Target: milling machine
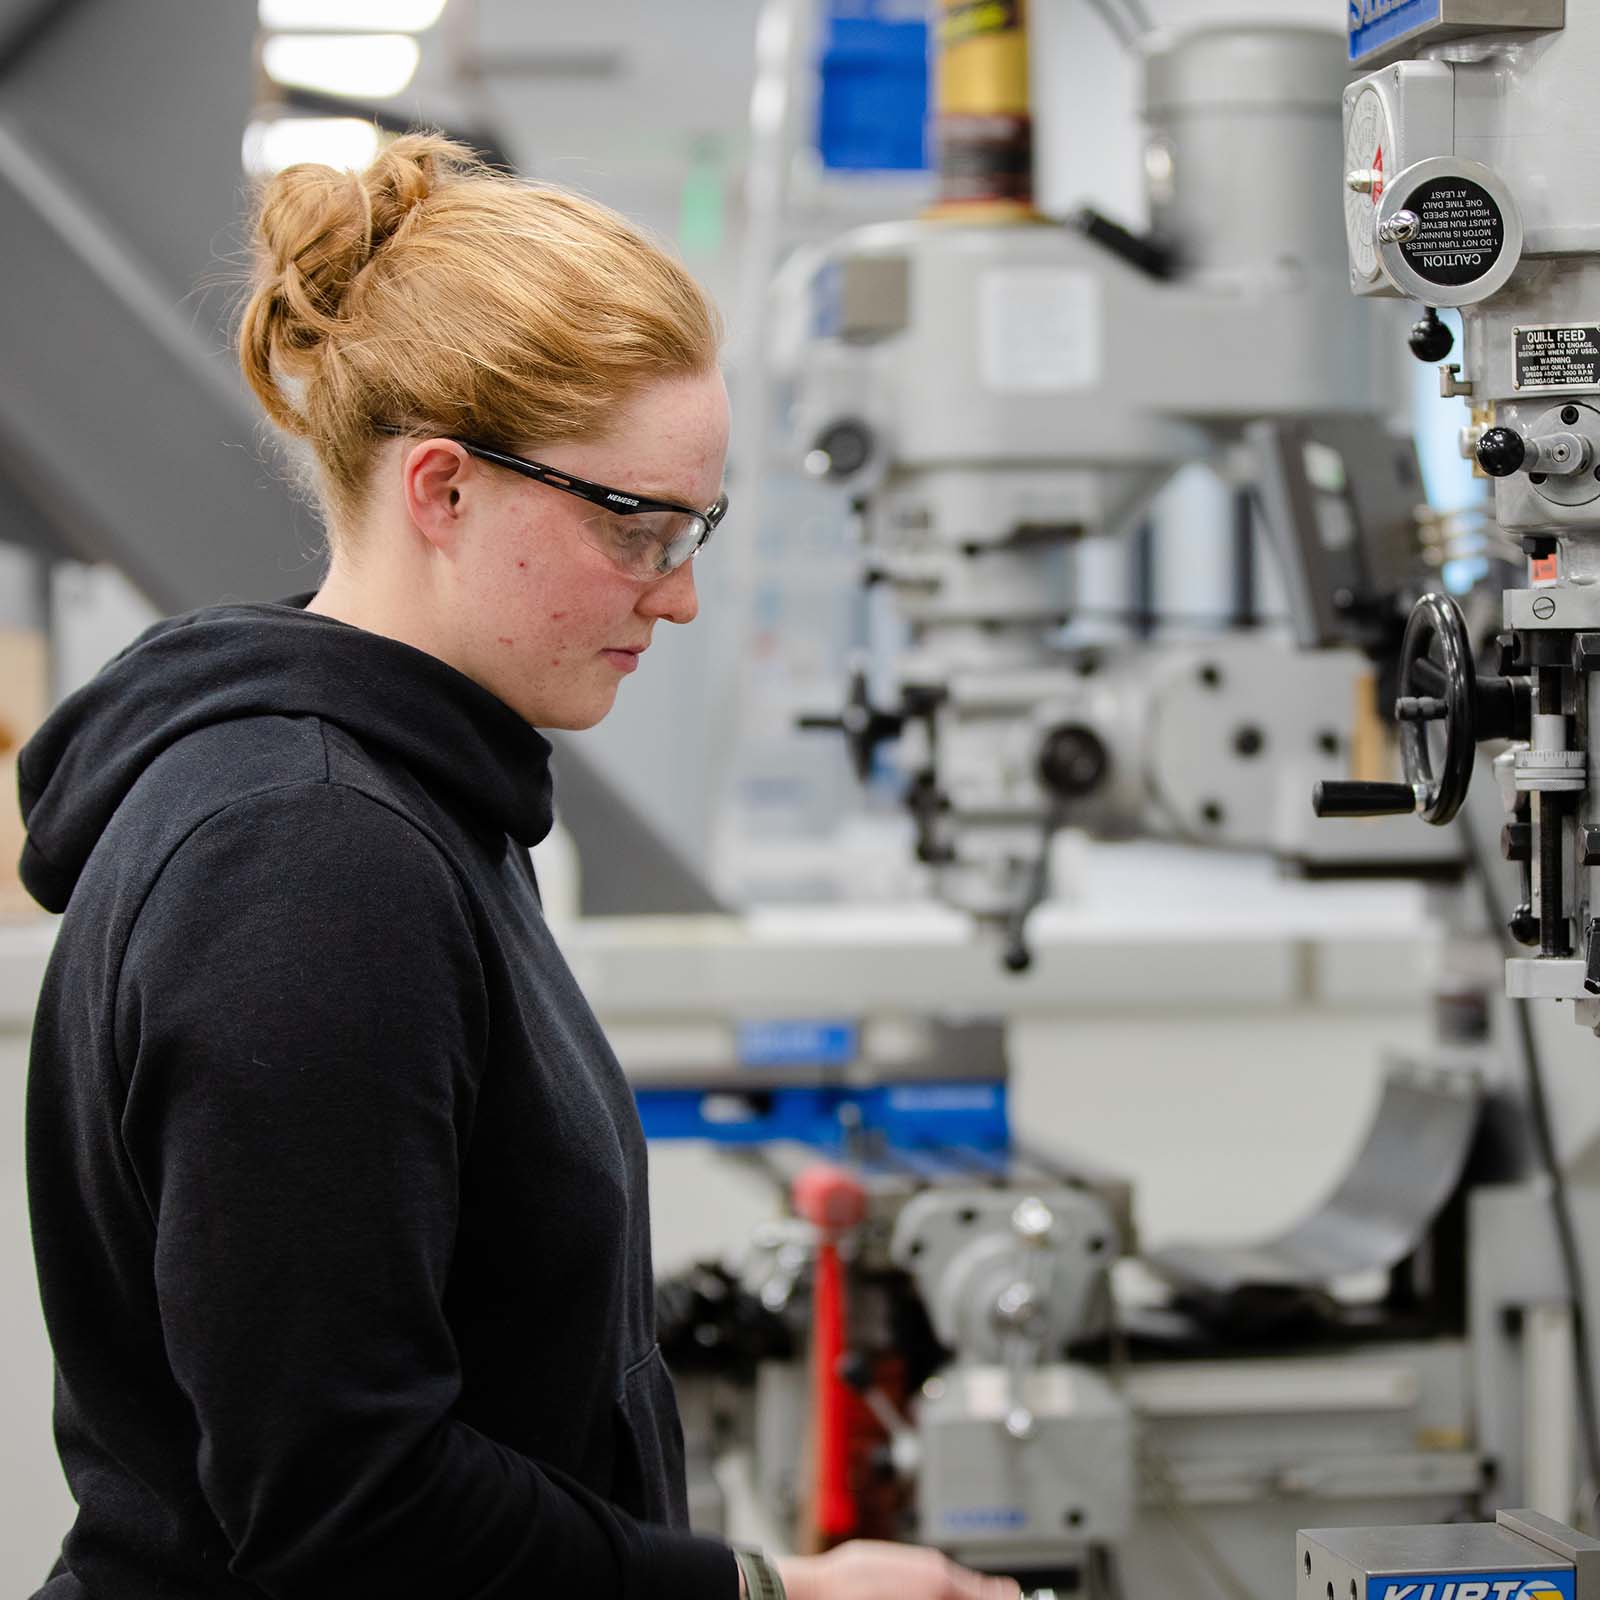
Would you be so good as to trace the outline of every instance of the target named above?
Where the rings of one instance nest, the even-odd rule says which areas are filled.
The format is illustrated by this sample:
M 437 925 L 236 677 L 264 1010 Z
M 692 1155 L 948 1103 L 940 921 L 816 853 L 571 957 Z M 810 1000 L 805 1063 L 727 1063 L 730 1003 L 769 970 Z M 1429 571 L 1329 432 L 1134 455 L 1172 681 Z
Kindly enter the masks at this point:
M 1338 815 L 1415 813 L 1440 828 L 1469 817 L 1485 786 L 1469 789 L 1480 760 L 1494 775 L 1489 797 L 1503 813 L 1501 852 L 1517 871 L 1521 894 L 1498 910 L 1508 938 L 1505 989 L 1529 1039 L 1533 1002 L 1560 1001 L 1586 1029 L 1600 1027 L 1600 936 L 1596 936 L 1593 738 L 1600 615 L 1600 210 L 1590 89 L 1600 58 L 1600 12 L 1575 0 L 1357 0 L 1349 16 L 1350 59 L 1358 74 L 1345 93 L 1347 247 L 1355 295 L 1459 308 L 1463 337 L 1459 360 L 1441 365 L 1441 395 L 1469 403 L 1461 449 L 1493 483 L 1494 520 L 1523 570 L 1503 597 L 1503 629 L 1487 664 L 1450 598 L 1430 593 L 1413 610 L 1402 646 L 1396 713 L 1403 728 L 1404 782 L 1319 796 L 1319 809 Z M 1584 1462 L 1585 1489 L 1474 1527 L 1324 1528 L 1302 1532 L 1295 1555 L 1296 1594 L 1394 1600 L 1600 1593 L 1593 1493 L 1600 1488 L 1600 1409 L 1596 1403 L 1592 1256 L 1600 1231 L 1581 1149 L 1571 1151 L 1547 1102 L 1555 1093 L 1530 1059 L 1527 1094 L 1543 1183 L 1483 1193 L 1472 1210 L 1475 1236 L 1494 1234 L 1540 1257 L 1549 1312 L 1565 1323 L 1555 1375 L 1565 1374 L 1565 1404 L 1545 1409 L 1526 1450 Z M 1521 1503 L 1515 1489 L 1484 1496 L 1487 1506 Z
M 1338 36 L 1288 27 L 1212 27 L 1151 44 L 1144 56 L 1152 235 L 1138 238 L 1097 216 L 1064 227 L 1035 217 L 1021 185 L 1027 101 L 1016 89 L 1021 7 L 954 5 L 944 78 L 947 196 L 927 220 L 862 230 L 833 249 L 812 288 L 819 317 L 801 385 L 799 426 L 810 470 L 846 490 L 860 520 L 868 581 L 889 586 L 911 634 L 889 705 L 876 705 L 863 676 L 839 718 L 864 776 L 882 743 L 897 738 L 920 845 L 945 898 L 1005 935 L 1008 965 L 1026 966 L 1025 918 L 1045 891 L 1048 839 L 1062 825 L 1255 849 L 1315 870 L 1458 874 L 1456 838 L 1364 819 L 1318 825 L 1304 803 L 1310 779 L 1336 798 L 1372 728 L 1370 679 L 1393 659 L 1423 574 L 1414 450 L 1391 433 L 1376 341 L 1337 264 L 1337 119 L 1345 68 Z M 735 1351 L 751 1383 L 758 1498 L 805 1547 L 865 1533 L 915 1537 L 989 1569 L 1090 1594 L 1266 1596 L 1310 1503 L 1332 1520 L 1424 1522 L 1473 1512 L 1490 1465 L 1517 1486 L 1539 1466 L 1511 1410 L 1485 1431 L 1509 1354 L 1495 1335 L 1533 1291 L 1487 1259 L 1462 1267 L 1467 1184 L 1506 1170 L 1489 1134 L 1499 1089 L 1489 1006 L 1470 984 L 1446 998 L 1439 1056 L 1395 1065 L 1365 1144 L 1327 1202 L 1277 1236 L 1227 1249 L 1177 1248 L 1138 1257 L 1158 1303 L 1119 1308 L 1112 1279 L 1138 1253 L 1128 1189 L 1113 1176 L 1018 1142 L 901 1142 L 848 1101 L 827 1167 L 794 1146 L 762 1145 L 752 1154 L 793 1196 L 791 1217 L 762 1235 L 742 1268 L 675 1285 L 668 1346 L 680 1371 Z M 1201 460 L 1247 490 L 1281 557 L 1295 634 L 1062 649 L 1058 631 L 1074 612 L 1073 549 L 1084 536 L 1127 529 L 1178 467 Z M 949 66 L 954 51 L 990 46 L 989 73 Z
M 882 743 L 894 740 L 920 859 L 932 866 L 940 896 L 1004 934 L 1007 964 L 1026 966 L 1026 916 L 1047 891 L 1049 837 L 1064 825 L 1112 838 L 1146 835 L 1263 851 L 1313 871 L 1369 871 L 1454 862 L 1455 844 L 1372 822 L 1317 827 L 1302 804 L 1307 782 L 1349 775 L 1354 751 L 1383 742 L 1370 701 L 1371 660 L 1390 657 L 1425 568 L 1415 514 L 1425 498 L 1413 446 L 1387 427 L 1395 385 L 1369 318 L 1350 300 L 1338 258 L 1338 217 L 1322 199 L 1336 170 L 1343 54 L 1336 34 L 1292 26 L 1214 26 L 1154 40 L 1141 55 L 1150 233 L 1140 237 L 1091 212 L 1064 226 L 1034 215 L 1014 161 L 986 186 L 973 180 L 962 129 L 1025 120 L 1026 102 L 998 56 L 969 64 L 966 54 L 1000 41 L 973 36 L 969 6 L 952 5 L 947 19 L 963 20 L 942 56 L 943 142 L 963 155 L 939 205 L 924 220 L 859 229 L 831 249 L 811 284 L 813 335 L 800 370 L 794 430 L 809 471 L 846 491 L 860 523 L 864 583 L 889 587 L 910 639 L 883 705 L 858 673 L 842 714 L 807 721 L 844 730 L 863 778 Z M 1300 650 L 1264 633 L 1240 633 L 1192 646 L 1130 640 L 1070 651 L 1060 638 L 1076 611 L 1075 552 L 1085 538 L 1128 531 L 1179 467 L 1199 461 L 1226 477 L 1277 548 Z M 1017 8 L 997 7 L 1002 36 L 1021 40 Z

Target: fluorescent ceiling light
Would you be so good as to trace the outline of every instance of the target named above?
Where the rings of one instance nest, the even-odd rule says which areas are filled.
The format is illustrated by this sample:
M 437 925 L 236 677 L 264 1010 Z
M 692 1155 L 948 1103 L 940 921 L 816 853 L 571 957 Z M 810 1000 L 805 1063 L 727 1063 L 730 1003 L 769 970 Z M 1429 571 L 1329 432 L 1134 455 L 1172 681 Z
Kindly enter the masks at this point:
M 264 40 L 262 62 L 269 77 L 279 83 L 361 100 L 385 99 L 402 91 L 415 75 L 421 52 L 415 39 L 402 34 L 280 34 Z
M 354 118 L 313 118 L 287 117 L 253 122 L 246 127 L 243 144 L 243 164 L 247 172 L 261 177 L 303 162 L 317 162 L 338 168 L 364 169 L 376 157 L 381 137 L 375 124 Z
M 445 0 L 259 0 L 258 18 L 263 28 L 283 30 L 321 30 L 344 31 L 367 30 L 411 33 L 424 31 L 435 24 L 443 11 Z

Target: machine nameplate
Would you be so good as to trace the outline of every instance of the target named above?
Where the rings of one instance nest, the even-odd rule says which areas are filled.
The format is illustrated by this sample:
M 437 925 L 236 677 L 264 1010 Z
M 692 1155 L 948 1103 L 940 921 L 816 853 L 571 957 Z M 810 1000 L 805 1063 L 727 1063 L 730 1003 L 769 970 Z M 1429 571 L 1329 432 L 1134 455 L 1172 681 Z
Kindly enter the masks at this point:
M 1557 28 L 1564 25 L 1566 0 L 1475 0 L 1347 0 L 1349 62 L 1374 67 L 1415 53 L 1421 46 L 1452 37 L 1497 30 Z
M 1453 1572 L 1433 1575 L 1369 1576 L 1367 1583 L 1367 1600 L 1558 1600 L 1575 1600 L 1574 1573 L 1568 1572 L 1494 1572 L 1479 1574 Z
M 1486 189 L 1466 178 L 1439 178 L 1418 186 L 1406 203 L 1420 218 L 1421 231 L 1415 240 L 1401 245 L 1401 253 L 1415 274 L 1429 283 L 1454 287 L 1474 282 L 1497 264 L 1505 244 L 1505 219 L 1498 205 Z
M 1519 391 L 1548 390 L 1600 390 L 1600 324 L 1581 325 L 1543 325 L 1514 328 L 1515 350 L 1515 384 Z

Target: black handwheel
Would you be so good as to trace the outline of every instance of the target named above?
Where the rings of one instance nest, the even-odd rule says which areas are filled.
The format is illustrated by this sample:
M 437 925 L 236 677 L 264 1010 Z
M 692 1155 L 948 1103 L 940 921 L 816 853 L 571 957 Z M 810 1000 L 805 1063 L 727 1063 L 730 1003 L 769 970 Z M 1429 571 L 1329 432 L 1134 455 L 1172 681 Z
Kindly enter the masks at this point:
M 1434 592 L 1423 596 L 1411 610 L 1401 648 L 1399 671 L 1401 695 L 1395 706 L 1406 781 L 1416 789 L 1418 814 L 1429 823 L 1442 826 L 1453 820 L 1464 802 L 1473 772 L 1478 721 L 1478 687 L 1470 635 L 1460 608 L 1450 597 Z M 1443 740 L 1437 771 L 1427 729 L 1428 722 L 1443 723 Z
M 796 719 L 800 730 L 835 730 L 843 732 L 857 778 L 865 784 L 870 778 L 878 745 L 901 735 L 907 718 L 905 713 L 888 711 L 873 705 L 865 668 L 857 668 L 851 673 L 850 688 L 845 706 L 839 715 L 803 715 Z

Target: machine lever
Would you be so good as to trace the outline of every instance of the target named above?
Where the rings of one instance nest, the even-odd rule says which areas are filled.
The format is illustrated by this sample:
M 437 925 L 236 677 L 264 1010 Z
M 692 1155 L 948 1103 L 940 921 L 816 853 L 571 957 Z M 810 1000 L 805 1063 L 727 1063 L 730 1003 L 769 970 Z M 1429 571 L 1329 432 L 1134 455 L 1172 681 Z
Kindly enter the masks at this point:
M 1412 814 L 1417 809 L 1417 796 L 1412 786 L 1405 783 L 1326 780 L 1315 785 L 1312 803 L 1315 814 L 1321 818 L 1365 817 Z
M 880 744 L 898 737 L 904 728 L 908 713 L 887 710 L 873 705 L 866 670 L 858 667 L 851 675 L 849 694 L 845 706 L 838 715 L 802 715 L 796 719 L 796 726 L 803 731 L 836 730 L 844 734 L 857 777 L 863 784 L 869 781 L 877 748 Z

